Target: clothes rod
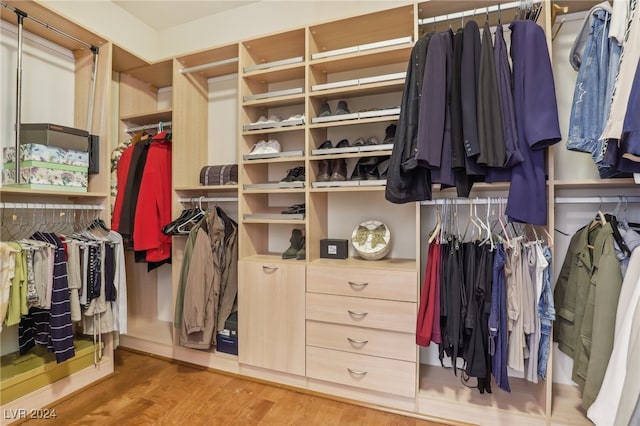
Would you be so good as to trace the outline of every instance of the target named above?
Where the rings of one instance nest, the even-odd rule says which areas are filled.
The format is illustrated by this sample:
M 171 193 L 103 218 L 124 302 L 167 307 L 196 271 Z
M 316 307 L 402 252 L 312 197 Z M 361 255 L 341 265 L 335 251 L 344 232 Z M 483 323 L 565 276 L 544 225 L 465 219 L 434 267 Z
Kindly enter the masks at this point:
M 486 7 L 482 7 L 465 11 L 448 14 L 432 17 L 421 19 L 418 20 L 419 25 L 435 24 L 441 22 L 463 18 L 478 15 L 480 16 L 485 14 L 512 9 L 518 9 L 523 2 L 515 1 Z M 537 0 L 533 2 L 534 5 L 541 2 Z
M 420 205 L 443 205 L 447 204 L 462 205 L 468 205 L 472 203 L 476 205 L 484 205 L 489 204 L 489 200 L 491 204 L 496 203 L 506 203 L 507 199 L 500 197 L 491 197 L 489 198 L 476 198 L 472 199 L 462 198 L 445 198 L 430 200 L 425 200 L 420 202 Z
M 640 196 L 626 196 L 622 195 L 620 196 L 609 196 L 601 197 L 597 196 L 581 197 L 555 197 L 555 204 L 609 204 L 626 202 L 627 203 L 636 203 L 640 202 Z
M 201 71 L 207 69 L 221 66 L 233 63 L 237 63 L 240 59 L 236 57 L 237 58 L 232 58 L 200 65 L 190 67 L 182 68 L 180 71 L 181 74 L 185 74 L 193 72 Z
M 2 6 L 12 11 L 18 15 L 30 19 L 40 25 L 48 29 L 74 41 L 88 48 L 94 52 L 98 50 L 97 46 L 87 43 L 48 24 L 32 16 L 21 10 L 11 6 L 4 2 L 0 2 Z
M 201 197 L 199 198 L 181 198 L 177 201 L 180 203 L 186 203 L 207 202 L 237 202 L 239 198 L 235 197 Z
M 94 204 L 59 204 L 37 203 L 24 203 L 4 202 L 0 202 L 0 208 L 5 209 L 35 209 L 58 210 L 103 210 L 105 206 Z
M 156 124 L 151 124 L 133 127 L 127 128 L 125 130 L 126 133 L 136 132 L 138 131 L 154 129 L 159 128 L 160 124 L 161 123 L 154 123 Z M 169 121 L 167 122 L 162 122 L 163 127 L 171 127 L 173 122 Z

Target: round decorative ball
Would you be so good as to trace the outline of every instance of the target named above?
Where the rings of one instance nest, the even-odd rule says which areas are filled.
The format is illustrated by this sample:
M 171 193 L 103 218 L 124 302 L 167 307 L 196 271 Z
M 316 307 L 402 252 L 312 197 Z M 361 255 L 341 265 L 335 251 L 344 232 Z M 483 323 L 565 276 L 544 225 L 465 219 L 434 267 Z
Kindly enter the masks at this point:
M 391 236 L 389 228 L 382 222 L 375 220 L 369 220 L 359 224 L 352 233 L 352 244 L 357 254 L 365 260 L 379 260 L 385 257 L 389 252 L 391 248 Z

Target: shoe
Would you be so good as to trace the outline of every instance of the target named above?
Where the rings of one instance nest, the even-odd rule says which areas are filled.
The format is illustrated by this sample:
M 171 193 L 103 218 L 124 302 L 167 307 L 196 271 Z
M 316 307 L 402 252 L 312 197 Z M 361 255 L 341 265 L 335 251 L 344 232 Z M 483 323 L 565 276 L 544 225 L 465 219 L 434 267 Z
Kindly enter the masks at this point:
M 257 143 L 253 145 L 248 155 L 270 154 L 277 153 L 281 152 L 281 147 L 278 141 L 273 140 L 266 141 L 262 140 Z
M 385 137 L 383 141 L 383 144 L 392 144 L 394 143 L 395 135 L 397 127 L 395 124 L 390 124 L 385 130 Z
M 365 141 L 365 145 L 378 145 L 379 143 L 378 139 L 374 137 L 370 137 Z
M 266 117 L 264 116 L 260 116 L 258 120 L 255 122 L 250 123 L 253 124 L 266 123 L 268 121 Z
M 299 166 L 301 167 L 296 167 L 288 170 L 286 176 L 279 182 L 289 182 L 304 181 L 305 179 L 305 167 L 303 166 Z
M 328 149 L 333 148 L 332 142 L 330 140 L 326 140 L 326 141 L 322 143 L 319 147 L 319 149 Z
M 346 181 L 347 170 L 346 159 L 342 158 L 332 160 L 331 168 L 332 172 L 330 176 L 330 181 Z
M 331 111 L 331 109 L 328 103 L 326 102 L 325 102 L 321 105 L 319 115 L 319 117 L 324 117 L 333 115 Z
M 321 182 L 325 182 L 329 181 L 332 171 L 331 167 L 333 160 L 329 160 L 323 159 L 318 162 L 318 174 L 315 181 Z
M 292 234 L 290 238 L 290 245 L 287 249 L 282 255 L 282 259 L 295 259 L 298 253 L 303 246 L 303 240 L 302 231 L 299 229 L 293 229 Z
M 271 115 L 268 120 L 268 122 L 280 122 L 282 121 L 280 117 L 276 115 Z
M 305 204 L 303 203 L 301 204 L 294 204 L 290 206 L 285 210 L 281 211 L 282 214 L 304 214 L 306 209 Z
M 336 148 L 341 148 L 350 147 L 349 141 L 346 139 L 341 139 L 336 146 Z
M 364 138 L 360 137 L 355 140 L 353 145 L 356 146 L 360 146 L 365 145 L 365 141 Z
M 361 180 L 376 180 L 380 179 L 378 168 L 378 163 L 376 160 L 375 164 L 366 164 L 360 165 L 360 174 Z
M 299 260 L 304 260 L 306 257 L 306 239 L 303 235 L 302 240 L 302 246 L 298 251 L 296 254 L 296 259 Z
M 338 102 L 338 103 L 336 111 L 336 115 L 342 115 L 349 114 L 351 113 L 349 109 L 346 101 L 342 100 Z

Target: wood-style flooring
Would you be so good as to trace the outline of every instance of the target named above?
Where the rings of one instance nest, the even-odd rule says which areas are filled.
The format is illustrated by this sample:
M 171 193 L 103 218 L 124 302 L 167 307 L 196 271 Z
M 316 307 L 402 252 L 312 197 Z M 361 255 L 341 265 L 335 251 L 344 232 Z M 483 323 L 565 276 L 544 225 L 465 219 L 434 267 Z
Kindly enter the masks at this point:
M 50 408 L 55 408 L 56 418 L 45 420 L 29 420 L 26 424 L 69 425 L 273 425 L 396 425 L 435 426 L 439 424 L 358 406 L 238 378 L 125 350 L 117 350 L 115 354 L 115 374 L 104 381 L 80 392 Z

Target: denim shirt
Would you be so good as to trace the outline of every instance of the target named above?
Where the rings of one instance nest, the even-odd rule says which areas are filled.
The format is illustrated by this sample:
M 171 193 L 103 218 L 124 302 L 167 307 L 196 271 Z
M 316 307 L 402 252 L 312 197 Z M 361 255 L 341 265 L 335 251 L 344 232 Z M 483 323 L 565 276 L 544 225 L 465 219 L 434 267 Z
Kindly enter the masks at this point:
M 611 7 L 606 3 L 591 10 L 592 18 L 589 22 L 590 27 L 576 83 L 570 119 L 568 140 L 566 146 L 568 150 L 590 153 L 598 168 L 601 178 L 610 177 L 618 172 L 604 161 L 604 154 L 606 150 L 605 141 L 600 138 L 609 114 L 609 107 L 619 60 L 620 50 L 616 42 L 608 37 L 609 25 L 611 14 Z
M 552 329 L 552 321 L 556 320 L 553 294 L 553 290 L 551 282 L 551 271 L 552 257 L 550 248 L 546 246 L 543 249 L 543 254 L 548 264 L 543 272 L 542 293 L 537 305 L 540 322 L 541 336 L 539 344 L 538 359 L 538 374 L 541 379 L 545 380 L 548 360 L 550 349 L 550 340 Z

